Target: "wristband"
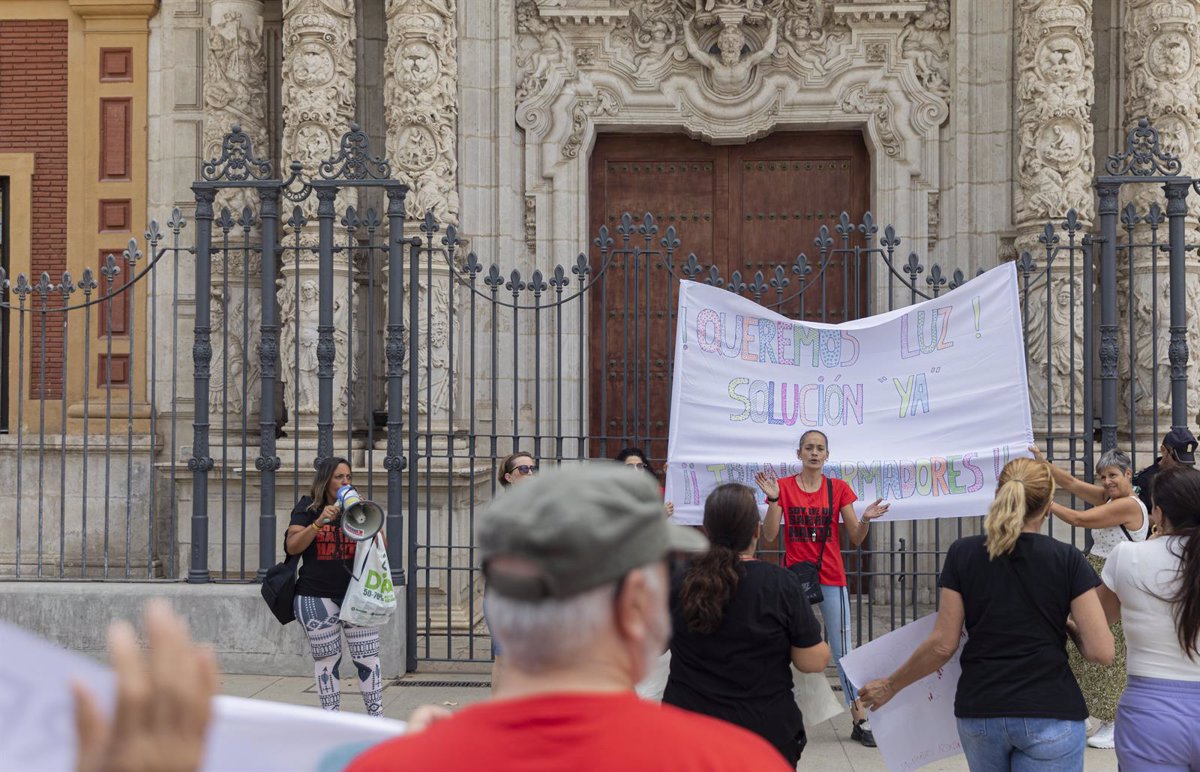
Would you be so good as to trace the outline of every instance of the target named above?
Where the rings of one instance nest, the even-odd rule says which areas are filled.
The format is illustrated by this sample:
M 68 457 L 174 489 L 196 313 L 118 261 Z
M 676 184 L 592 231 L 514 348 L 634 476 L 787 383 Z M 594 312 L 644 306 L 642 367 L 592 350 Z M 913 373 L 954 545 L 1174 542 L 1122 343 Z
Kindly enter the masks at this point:
M 779 499 L 779 497 L 777 496 L 773 498 L 768 496 L 769 497 L 765 497 L 765 499 L 769 504 L 773 504 L 778 503 Z
M 321 527 L 320 519 L 313 521 L 310 527 L 315 531 L 319 531 Z

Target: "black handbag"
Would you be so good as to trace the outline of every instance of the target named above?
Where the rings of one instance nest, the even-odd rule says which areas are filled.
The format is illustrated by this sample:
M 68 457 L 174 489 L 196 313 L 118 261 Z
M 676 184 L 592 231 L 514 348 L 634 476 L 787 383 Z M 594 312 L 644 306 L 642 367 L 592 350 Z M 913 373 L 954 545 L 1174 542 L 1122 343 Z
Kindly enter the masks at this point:
M 261 594 L 271 611 L 281 624 L 286 625 L 295 619 L 294 602 L 297 572 L 300 555 L 288 555 L 284 561 L 272 567 L 267 571 L 261 587 Z
M 807 561 L 802 561 L 792 564 L 787 568 L 799 578 L 808 602 L 813 605 L 821 603 L 823 599 L 823 593 L 820 582 L 820 571 L 823 561 L 826 541 L 830 532 L 834 513 L 832 490 L 832 481 L 827 478 L 823 478 L 826 483 L 828 498 L 828 519 L 824 525 L 822 535 L 821 545 L 817 562 Z

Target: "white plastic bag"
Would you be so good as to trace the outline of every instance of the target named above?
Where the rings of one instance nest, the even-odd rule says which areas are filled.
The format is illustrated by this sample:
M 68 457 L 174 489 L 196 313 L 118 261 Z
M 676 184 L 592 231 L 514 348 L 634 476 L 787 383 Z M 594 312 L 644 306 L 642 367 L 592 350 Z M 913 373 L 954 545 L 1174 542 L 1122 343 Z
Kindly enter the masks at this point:
M 339 616 L 342 621 L 359 626 L 378 627 L 387 623 L 396 608 L 396 597 L 390 575 L 390 569 L 381 535 L 377 534 L 372 541 L 359 543 L 356 551 L 352 578 L 341 606 Z
M 801 710 L 804 724 L 807 729 L 811 730 L 844 712 L 847 708 L 834 694 L 828 679 L 824 673 L 802 673 L 793 668 L 794 688 L 793 692 L 796 701 Z

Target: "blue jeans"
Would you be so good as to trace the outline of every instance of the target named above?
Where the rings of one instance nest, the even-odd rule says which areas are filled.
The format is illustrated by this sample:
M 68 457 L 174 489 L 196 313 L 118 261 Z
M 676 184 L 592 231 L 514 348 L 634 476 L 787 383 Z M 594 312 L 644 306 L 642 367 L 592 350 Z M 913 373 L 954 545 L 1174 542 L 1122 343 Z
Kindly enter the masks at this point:
M 819 606 L 825 627 L 825 631 L 832 653 L 832 659 L 837 671 L 847 705 L 851 705 L 857 698 L 857 692 L 846 676 L 840 664 L 841 657 L 853 648 L 850 627 L 850 608 L 848 587 L 840 586 L 821 585 L 823 598 Z
M 1085 722 L 1043 718 L 1000 717 L 996 718 L 958 718 L 957 722 L 960 741 L 972 772 L 1034 772 L 1083 772 L 1086 735 Z

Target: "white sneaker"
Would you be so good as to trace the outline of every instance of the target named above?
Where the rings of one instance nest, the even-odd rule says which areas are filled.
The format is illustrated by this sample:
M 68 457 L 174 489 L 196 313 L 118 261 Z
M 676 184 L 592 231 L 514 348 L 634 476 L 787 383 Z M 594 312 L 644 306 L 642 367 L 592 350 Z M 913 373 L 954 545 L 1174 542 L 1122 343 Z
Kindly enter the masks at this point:
M 1094 748 L 1107 749 L 1111 749 L 1115 748 L 1115 724 L 1111 721 L 1105 721 L 1101 726 L 1087 741 L 1087 745 Z
M 1101 720 L 1091 716 L 1089 716 L 1085 722 L 1085 732 L 1087 737 L 1090 737 L 1098 731 L 1102 726 L 1104 722 Z

